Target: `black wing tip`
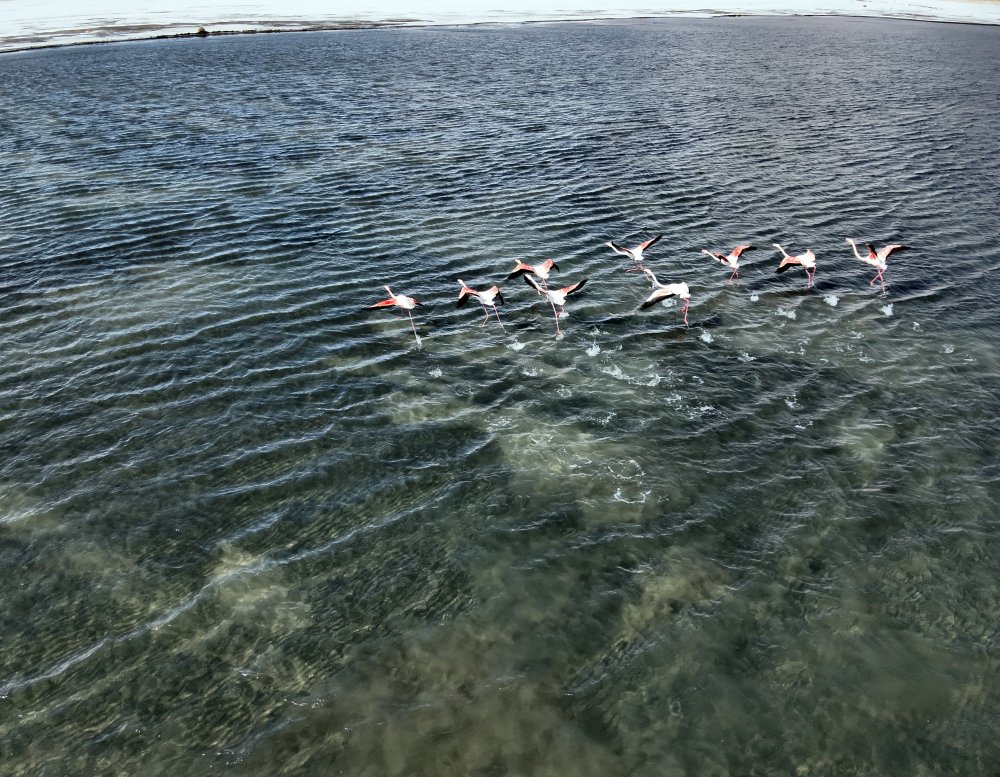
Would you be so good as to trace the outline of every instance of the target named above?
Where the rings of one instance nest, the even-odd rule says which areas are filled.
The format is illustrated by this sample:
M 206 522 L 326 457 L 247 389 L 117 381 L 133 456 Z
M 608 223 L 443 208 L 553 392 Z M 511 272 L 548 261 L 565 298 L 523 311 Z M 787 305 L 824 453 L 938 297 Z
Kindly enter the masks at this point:
M 783 265 L 778 267 L 775 271 L 775 273 L 782 273 L 789 269 L 790 265 Z
M 553 261 L 551 264 L 551 268 L 557 271 L 561 271 L 558 265 Z
M 506 304 L 504 299 L 502 295 L 498 290 L 496 297 L 496 298 L 502 306 Z

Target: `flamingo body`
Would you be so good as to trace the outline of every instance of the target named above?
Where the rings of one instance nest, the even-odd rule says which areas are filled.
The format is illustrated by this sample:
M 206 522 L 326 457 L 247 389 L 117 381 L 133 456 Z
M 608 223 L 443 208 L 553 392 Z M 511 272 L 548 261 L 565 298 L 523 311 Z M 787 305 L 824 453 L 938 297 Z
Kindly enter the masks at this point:
M 887 268 L 887 260 L 890 254 L 910 248 L 900 244 L 893 244 L 885 246 L 877 251 L 871 243 L 865 243 L 865 246 L 868 250 L 868 255 L 863 257 L 859 251 L 854 240 L 850 238 L 846 238 L 846 242 L 851 245 L 854 253 L 857 258 L 875 268 L 877 272 L 876 276 L 869 282 L 870 287 L 877 280 L 881 283 L 883 294 L 886 292 L 883 273 Z
M 461 287 L 458 300 L 456 307 L 463 307 L 471 298 L 475 297 L 482 304 L 485 314 L 484 319 L 480 326 L 484 326 L 489 319 L 487 307 L 492 307 L 502 328 L 506 331 L 500 318 L 496 305 L 498 301 L 502 306 L 505 302 L 499 288 L 495 284 L 486 290 L 478 291 L 467 286 L 462 279 L 457 279 Z
M 782 273 L 791 267 L 796 266 L 801 266 L 805 269 L 807 276 L 807 288 L 814 285 L 814 279 L 816 272 L 816 258 L 811 249 L 807 249 L 804 253 L 793 256 L 789 255 L 779 244 L 775 243 L 774 246 L 782 253 L 783 257 L 775 273 Z
M 727 255 L 717 252 L 711 252 L 703 248 L 701 252 L 718 261 L 723 264 L 728 265 L 732 270 L 729 280 L 730 284 L 734 279 L 739 280 L 739 261 L 741 254 L 747 251 L 756 250 L 756 247 L 751 245 L 738 245 Z
M 423 305 L 413 297 L 400 294 L 394 294 L 389 286 L 384 286 L 390 298 L 365 307 L 365 309 L 375 309 L 395 306 L 401 308 L 406 311 L 410 321 L 412 330 L 419 345 L 420 339 L 416 331 L 411 312 L 417 306 Z
M 629 257 L 632 262 L 632 267 L 626 268 L 626 272 L 636 271 L 644 269 L 642 261 L 644 251 L 661 239 L 662 234 L 658 234 L 652 238 L 639 244 L 631 248 L 625 247 L 609 241 L 606 245 L 619 254 Z
M 560 271 L 553 259 L 546 259 L 545 261 L 535 265 L 528 264 L 517 260 L 515 267 L 507 277 L 507 281 L 529 273 L 539 277 L 545 284 L 552 270 Z
M 568 297 L 582 289 L 587 282 L 586 278 L 572 285 L 559 289 L 551 290 L 545 287 L 540 286 L 530 275 L 525 275 L 525 282 L 530 286 L 535 289 L 538 294 L 546 296 L 552 307 L 556 321 L 557 335 L 561 335 L 561 331 L 558 320 L 561 313 L 555 309 L 557 306 L 561 308 L 565 306 L 566 301 Z
M 661 283 L 650 269 L 644 267 L 643 272 L 654 286 L 654 290 L 638 308 L 644 310 L 671 297 L 676 296 L 683 301 L 682 311 L 685 325 L 688 325 L 688 311 L 690 303 L 690 292 L 688 284 L 684 282 L 672 283 Z

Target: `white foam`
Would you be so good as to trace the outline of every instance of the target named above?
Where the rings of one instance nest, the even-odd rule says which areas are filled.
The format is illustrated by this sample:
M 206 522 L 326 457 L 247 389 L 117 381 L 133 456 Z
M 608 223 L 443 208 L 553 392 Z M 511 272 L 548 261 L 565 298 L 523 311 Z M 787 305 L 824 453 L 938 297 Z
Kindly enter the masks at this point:
M 786 308 L 784 309 L 778 309 L 776 312 L 777 315 L 785 317 L 791 320 L 795 320 L 797 318 L 797 314 L 795 310 L 791 308 Z
M 755 293 L 751 294 L 750 299 L 753 303 L 759 301 L 759 295 Z
M 944 353 L 949 354 L 954 353 L 955 349 L 954 345 L 950 344 L 945 344 L 942 349 Z
M 881 307 L 881 311 L 883 315 L 888 317 L 893 315 L 893 303 L 888 304 Z
M 748 363 L 752 361 L 756 360 L 756 357 L 750 356 L 748 352 L 741 352 L 738 357 L 741 362 Z
M 836 307 L 839 302 L 839 299 L 836 295 L 830 294 L 823 298 L 824 302 L 832 307 Z
M 518 352 L 522 350 L 526 345 L 526 343 L 520 342 L 515 339 L 514 341 L 508 344 L 508 347 L 513 350 Z
M 700 335 L 700 339 L 706 343 L 710 343 L 714 342 L 714 337 L 709 332 L 705 331 Z
M 913 322 L 912 329 L 915 331 L 920 331 L 921 329 L 921 325 L 917 322 Z
M 592 357 L 597 356 L 601 351 L 601 347 L 595 342 L 591 346 L 586 349 L 587 355 Z
M 443 373 L 440 368 L 433 368 L 428 373 L 430 377 L 434 378 L 438 378 L 442 377 Z

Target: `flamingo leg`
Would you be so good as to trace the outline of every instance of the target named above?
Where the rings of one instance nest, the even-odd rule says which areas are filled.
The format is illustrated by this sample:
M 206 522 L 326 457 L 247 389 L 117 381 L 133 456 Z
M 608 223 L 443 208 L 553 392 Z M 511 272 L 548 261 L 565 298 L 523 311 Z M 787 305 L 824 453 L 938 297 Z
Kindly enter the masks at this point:
M 484 312 L 485 314 L 483 322 L 479 325 L 482 327 L 488 322 L 488 312 L 489 311 L 484 308 Z
M 416 331 L 411 312 L 407 309 L 407 314 L 409 318 L 411 326 L 417 342 L 419 344 L 420 340 L 419 336 Z
M 557 331 L 557 335 L 561 335 L 561 330 L 559 324 L 559 315 L 557 311 L 554 303 L 550 299 L 549 301 L 554 313 Z
M 738 273 L 738 269 L 734 269 L 732 273 L 729 277 L 728 282 L 731 283 L 736 279 L 738 281 L 739 276 Z
M 505 333 L 507 331 L 506 330 L 499 316 L 499 314 L 496 306 L 495 304 L 492 306 L 496 315 L 496 317 L 502 328 Z
M 684 322 L 687 327 L 688 324 L 688 310 L 690 302 L 689 300 L 686 300 L 682 309 L 682 311 L 684 318 Z

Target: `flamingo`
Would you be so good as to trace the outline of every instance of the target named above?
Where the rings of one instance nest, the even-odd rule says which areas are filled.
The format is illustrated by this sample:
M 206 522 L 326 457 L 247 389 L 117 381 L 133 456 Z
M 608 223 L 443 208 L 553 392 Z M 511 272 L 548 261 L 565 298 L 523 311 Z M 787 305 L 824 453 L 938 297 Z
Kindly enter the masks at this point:
M 398 295 L 393 293 L 388 285 L 383 286 L 389 294 L 390 298 L 366 307 L 366 310 L 393 306 L 397 306 L 405 310 L 409 318 L 418 346 L 421 342 L 416 330 L 410 311 L 416 306 L 422 306 L 422 303 L 411 297 L 400 294 Z
M 559 271 L 558 267 L 552 259 L 547 259 L 543 262 L 536 265 L 531 265 L 517 260 L 516 266 L 507 277 L 507 280 L 511 280 L 527 273 L 532 273 L 542 280 L 543 285 L 547 288 L 547 279 L 552 269 Z
M 874 267 L 877 271 L 877 275 L 870 281 L 869 286 L 873 285 L 876 280 L 879 280 L 882 286 L 883 294 L 885 294 L 886 290 L 884 282 L 883 273 L 887 268 L 886 259 L 895 251 L 900 251 L 908 249 L 910 247 L 899 244 L 894 244 L 888 245 L 877 251 L 870 243 L 864 243 L 869 252 L 867 257 L 862 256 L 858 251 L 855 241 L 848 237 L 846 241 L 852 248 L 856 257 L 862 261 Z
M 495 312 L 498 322 L 506 333 L 506 330 L 500 318 L 496 305 L 497 300 L 502 306 L 505 302 L 499 288 L 495 285 L 484 291 L 478 291 L 467 286 L 462 279 L 458 279 L 458 282 L 461 286 L 457 307 L 462 307 L 468 302 L 470 297 L 474 297 L 478 299 L 482 305 L 486 316 L 480 326 L 484 326 L 488 320 L 488 313 L 487 306 L 491 306 Z
M 682 311 L 685 325 L 688 325 L 688 311 L 690 303 L 690 293 L 688 284 L 683 282 L 677 283 L 661 283 L 650 269 L 644 267 L 643 272 L 654 286 L 654 290 L 640 306 L 640 310 L 646 309 L 672 296 L 676 296 L 683 301 Z
M 624 271 L 629 272 L 644 269 L 642 261 L 644 251 L 661 239 L 662 234 L 659 234 L 654 237 L 632 248 L 623 247 L 611 242 L 605 244 L 617 253 L 628 257 L 632 260 L 633 266 Z
M 773 245 L 783 254 L 783 258 L 775 272 L 780 274 L 793 265 L 799 265 L 803 266 L 806 272 L 808 281 L 807 288 L 814 286 L 814 279 L 816 272 L 816 258 L 811 249 L 807 249 L 803 254 L 792 256 L 787 254 L 780 244 L 774 243 Z
M 561 313 L 556 310 L 556 306 L 564 307 L 567 297 L 582 289 L 587 282 L 586 278 L 572 285 L 556 290 L 550 290 L 539 285 L 530 275 L 525 275 L 525 282 L 530 286 L 535 289 L 538 294 L 544 294 L 547 298 L 552 306 L 556 322 L 557 332 L 557 336 L 562 334 L 559 325 L 558 318 L 566 313 Z
M 703 249 L 700 252 L 727 265 L 732 269 L 732 273 L 727 281 L 732 284 L 734 277 L 738 283 L 739 277 L 739 258 L 744 251 L 756 250 L 756 247 L 751 245 L 737 245 L 727 256 L 720 253 L 713 252 Z

